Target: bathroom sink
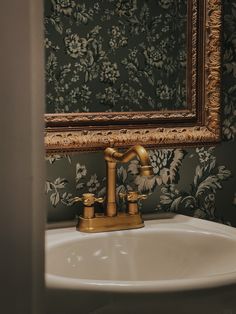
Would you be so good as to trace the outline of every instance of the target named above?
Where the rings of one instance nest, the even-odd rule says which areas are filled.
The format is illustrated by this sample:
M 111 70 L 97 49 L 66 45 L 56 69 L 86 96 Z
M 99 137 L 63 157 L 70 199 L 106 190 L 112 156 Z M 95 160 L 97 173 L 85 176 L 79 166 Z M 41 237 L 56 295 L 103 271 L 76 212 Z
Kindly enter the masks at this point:
M 236 312 L 234 297 L 236 281 L 236 229 L 219 224 L 179 215 L 174 215 L 168 218 L 145 221 L 145 227 L 141 229 L 92 234 L 80 233 L 73 228 L 49 230 L 46 235 L 46 280 L 48 300 L 48 313 L 65 313 L 61 308 L 66 307 L 67 314 L 74 312 L 78 308 L 82 314 L 89 313 L 138 313 L 154 313 L 154 308 L 161 309 L 162 313 L 171 313 L 178 306 L 180 313 L 192 313 L 199 312 L 204 304 L 209 308 L 207 313 L 219 313 L 222 306 L 222 314 L 225 309 L 225 303 Z

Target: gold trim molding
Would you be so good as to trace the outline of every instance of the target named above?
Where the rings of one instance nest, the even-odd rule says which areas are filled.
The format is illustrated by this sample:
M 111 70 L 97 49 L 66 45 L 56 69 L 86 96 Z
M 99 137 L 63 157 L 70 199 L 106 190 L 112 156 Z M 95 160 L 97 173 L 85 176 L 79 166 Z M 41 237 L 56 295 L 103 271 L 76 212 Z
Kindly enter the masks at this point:
M 188 76 L 190 82 L 188 88 L 188 98 L 191 102 L 191 107 L 186 110 L 178 111 L 118 113 L 55 114 L 46 114 L 45 117 L 46 128 L 45 133 L 45 145 L 48 153 L 75 151 L 93 151 L 99 149 L 103 149 L 112 144 L 118 147 L 128 147 L 138 143 L 147 147 L 163 146 L 196 145 L 202 145 L 210 143 L 214 143 L 220 140 L 220 106 L 221 96 L 220 92 L 221 76 L 221 15 L 222 9 L 220 0 L 190 0 L 191 25 L 189 25 L 188 32 L 191 58 L 187 61 L 190 68 Z
M 192 118 L 196 118 L 196 112 L 192 108 L 188 110 L 174 111 L 167 111 L 157 112 L 153 111 L 141 112 L 109 112 L 81 113 L 82 114 L 74 113 L 47 114 L 45 114 L 45 121 L 46 125 L 50 127 L 56 125 L 61 125 L 68 124 L 72 126 L 77 125 L 81 123 L 108 122 L 113 121 L 118 122 L 116 121 L 123 122 L 135 121 L 146 120 L 164 120 L 175 119 Z
M 207 127 L 197 127 L 161 128 L 130 129 L 112 130 L 98 130 L 84 131 L 50 132 L 46 133 L 46 147 L 50 147 L 49 152 L 87 151 L 90 150 L 103 149 L 110 145 L 114 145 L 118 147 L 128 147 L 138 143 L 147 147 L 176 145 L 175 146 L 197 143 L 201 143 L 202 144 L 215 142 L 219 135 L 215 132 L 211 132 Z

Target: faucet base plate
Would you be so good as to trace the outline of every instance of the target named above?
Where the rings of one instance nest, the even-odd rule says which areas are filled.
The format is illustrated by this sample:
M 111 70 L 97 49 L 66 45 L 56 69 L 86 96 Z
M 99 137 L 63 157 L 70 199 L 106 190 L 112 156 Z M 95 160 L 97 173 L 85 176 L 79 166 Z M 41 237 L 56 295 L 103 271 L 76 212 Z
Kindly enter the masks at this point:
M 140 213 L 133 215 L 131 215 L 127 213 L 118 213 L 117 215 L 112 217 L 106 216 L 103 214 L 96 214 L 94 218 L 89 218 L 89 219 L 81 217 L 79 217 L 79 221 L 76 228 L 78 231 L 90 233 L 113 231 L 132 229 L 135 229 L 144 227 L 144 224 Z

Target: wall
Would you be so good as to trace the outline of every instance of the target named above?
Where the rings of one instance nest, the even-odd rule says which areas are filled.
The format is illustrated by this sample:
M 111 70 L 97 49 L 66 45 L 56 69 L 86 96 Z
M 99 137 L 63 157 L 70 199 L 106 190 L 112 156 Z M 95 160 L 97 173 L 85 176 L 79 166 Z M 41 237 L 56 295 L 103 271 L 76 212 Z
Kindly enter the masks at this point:
M 142 212 L 172 211 L 236 226 L 236 172 L 235 151 L 236 145 L 235 138 L 236 128 L 235 123 L 236 107 L 236 5 L 232 1 L 223 0 L 224 14 L 222 60 L 222 132 L 223 140 L 221 144 L 211 147 L 158 149 L 150 150 L 150 154 L 155 176 L 151 179 L 140 178 L 137 174 L 137 160 L 133 160 L 127 165 L 119 165 L 118 172 L 117 193 L 130 189 L 135 189 L 143 193 L 149 194 L 148 200 L 144 201 L 141 206 Z M 78 153 L 61 156 L 55 155 L 46 158 L 48 172 L 47 173 L 46 191 L 48 198 L 48 222 L 74 218 L 81 210 L 81 205 L 70 205 L 70 199 L 87 191 L 92 192 L 100 196 L 104 195 L 105 179 L 105 166 L 102 152 L 94 153 Z M 58 10 L 70 12 L 70 7 L 64 7 L 56 0 L 51 2 L 58 5 Z M 46 49 L 57 49 L 51 38 L 50 45 L 46 39 Z M 48 95 L 51 87 L 47 84 Z M 46 23 L 46 38 L 48 28 Z
M 97 2 L 89 0 L 83 2 L 67 1 L 45 1 L 46 51 L 47 113 L 59 112 L 130 111 L 147 111 L 159 109 L 178 108 L 184 109 L 186 105 L 186 84 L 185 80 L 187 51 L 186 47 L 187 35 L 187 1 L 179 0 L 172 1 L 152 0 L 147 1 L 137 0 L 126 1 L 122 0 L 105 0 Z

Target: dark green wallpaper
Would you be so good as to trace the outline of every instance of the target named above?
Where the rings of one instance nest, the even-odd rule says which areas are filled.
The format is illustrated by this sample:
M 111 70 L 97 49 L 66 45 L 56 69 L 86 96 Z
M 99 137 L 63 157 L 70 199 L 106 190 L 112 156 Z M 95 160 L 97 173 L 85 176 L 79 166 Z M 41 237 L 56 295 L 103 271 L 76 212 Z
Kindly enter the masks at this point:
M 236 4 L 232 1 L 223 1 L 224 9 L 222 64 L 223 79 L 222 84 L 222 126 L 223 142 L 215 147 L 177 148 L 149 150 L 155 176 L 150 179 L 137 176 L 137 160 L 133 160 L 128 164 L 119 164 L 118 171 L 117 192 L 133 189 L 149 194 L 149 198 L 141 204 L 141 212 L 171 211 L 221 222 L 236 226 L 236 144 L 235 140 L 236 128 L 235 122 L 236 112 Z M 79 205 L 71 206 L 70 199 L 87 191 L 92 192 L 100 196 L 104 194 L 105 180 L 105 165 L 102 152 L 94 153 L 79 153 L 62 156 L 51 156 L 46 158 L 48 172 L 47 173 L 46 191 L 48 198 L 48 218 L 49 222 L 74 218 L 82 209 Z M 65 5 L 74 1 L 55 1 L 51 2 L 58 5 L 58 10 L 64 10 L 69 14 L 71 8 Z M 49 100 L 52 86 L 47 85 L 48 91 L 47 100 L 50 107 Z M 160 0 L 163 5 L 175 2 Z M 130 4 L 136 1 L 123 1 Z M 46 38 L 46 48 L 48 43 Z
M 45 30 L 47 101 L 47 113 L 66 112 L 142 111 L 182 108 L 186 108 L 186 59 L 187 51 L 186 47 L 187 21 L 187 1 L 181 0 L 168 1 L 158 0 L 103 0 L 97 1 L 91 0 L 83 1 L 45 0 Z

